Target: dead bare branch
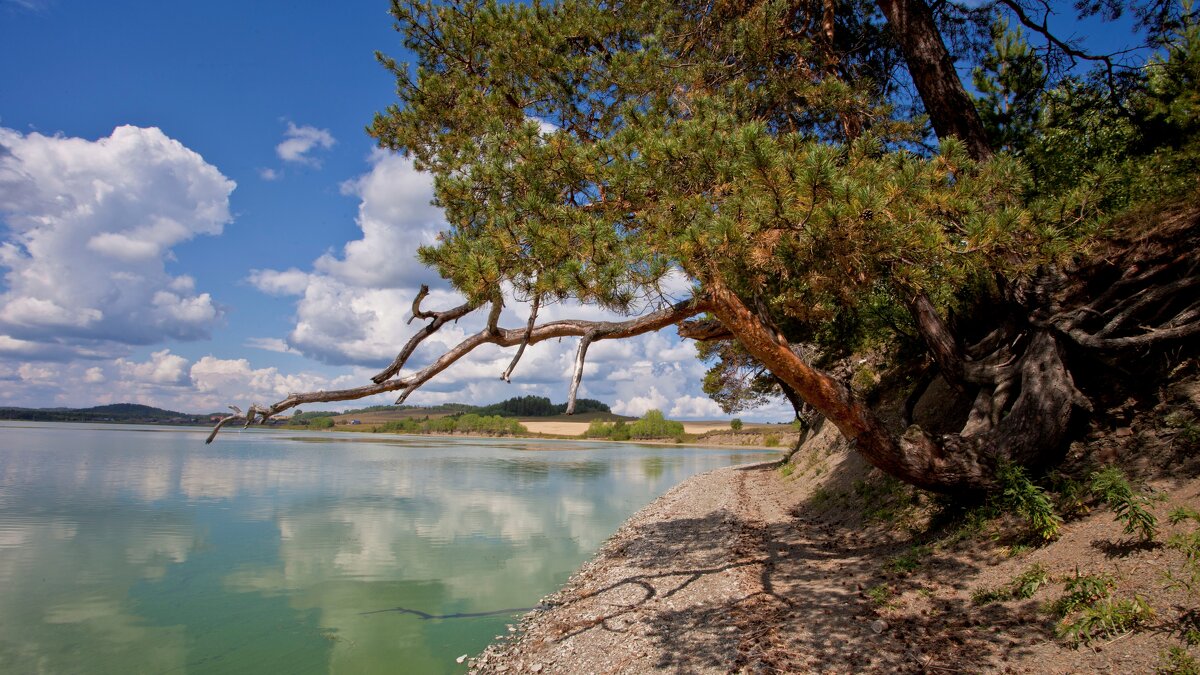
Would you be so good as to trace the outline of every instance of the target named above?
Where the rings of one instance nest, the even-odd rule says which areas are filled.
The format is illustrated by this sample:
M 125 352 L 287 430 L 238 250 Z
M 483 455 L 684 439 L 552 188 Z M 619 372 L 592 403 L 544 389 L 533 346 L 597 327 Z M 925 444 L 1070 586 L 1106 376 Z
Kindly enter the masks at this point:
M 570 385 L 565 413 L 568 415 L 574 414 L 578 388 L 581 382 L 583 373 L 586 354 L 587 350 L 591 343 L 596 337 L 594 333 L 590 332 L 584 335 L 580 340 L 575 361 L 571 385 Z
M 474 310 L 478 305 L 468 302 L 449 310 L 441 312 L 426 312 L 421 310 L 420 303 L 428 295 L 429 289 L 427 285 L 422 285 L 413 303 L 412 310 L 413 315 L 409 320 L 410 324 L 414 318 L 429 318 L 433 320 L 414 335 L 410 339 L 388 367 L 370 379 L 377 384 L 384 382 L 400 371 L 417 347 L 426 339 L 442 327 L 445 323 L 459 319 Z
M 526 329 L 525 338 L 520 344 L 512 360 L 507 368 L 501 376 L 505 382 L 510 382 L 511 375 L 522 355 L 528 343 L 529 338 L 534 328 L 538 312 L 540 301 L 540 296 L 535 295 L 532 302 L 530 314 Z
M 700 319 L 684 322 L 679 326 L 679 336 L 699 341 L 707 341 L 729 339 L 733 337 L 731 332 L 716 319 Z
M 692 298 L 662 308 L 656 311 L 623 321 L 564 320 L 549 322 L 533 328 L 507 329 L 499 327 L 492 320 L 480 331 L 468 337 L 421 370 L 409 375 L 348 389 L 291 394 L 286 398 L 268 407 L 253 406 L 244 416 L 235 409 L 237 413 L 218 422 L 206 442 L 211 443 L 221 428 L 230 421 L 260 417 L 264 422 L 279 413 L 302 404 L 354 400 L 377 394 L 395 391 L 402 392 L 397 402 L 401 402 L 426 382 L 475 349 L 485 344 L 494 344 L 501 347 L 515 346 L 523 343 L 531 345 L 554 338 L 591 335 L 589 342 L 608 339 L 621 339 L 659 330 L 711 309 L 710 302 L 705 298 Z M 499 316 L 499 302 L 493 302 L 489 318 Z M 436 317 L 435 313 L 427 313 L 424 318 Z

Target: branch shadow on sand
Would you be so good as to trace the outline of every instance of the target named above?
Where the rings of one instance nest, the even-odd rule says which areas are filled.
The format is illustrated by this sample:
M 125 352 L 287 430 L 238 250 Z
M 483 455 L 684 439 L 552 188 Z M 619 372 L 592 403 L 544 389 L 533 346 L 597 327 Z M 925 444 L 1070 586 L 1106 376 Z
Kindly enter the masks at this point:
M 921 595 L 926 581 L 933 580 L 961 591 L 985 562 L 968 554 L 932 556 L 917 573 L 898 575 L 887 570 L 886 562 L 912 545 L 912 539 L 866 536 L 852 525 L 806 515 L 775 523 L 746 520 L 723 508 L 704 517 L 659 521 L 635 526 L 609 554 L 635 573 L 568 599 L 564 604 L 586 603 L 586 611 L 562 612 L 555 631 L 558 642 L 590 631 L 639 632 L 657 646 L 661 657 L 653 666 L 679 672 L 745 669 L 749 672 L 872 671 L 901 672 L 968 672 L 1002 667 L 1005 661 L 1029 653 L 1028 647 L 1049 638 L 1045 621 L 1037 616 L 1036 603 L 973 605 L 965 592 L 946 598 Z M 705 593 L 725 575 L 738 575 L 742 593 Z M 903 611 L 892 611 L 888 603 L 902 596 L 918 600 Z

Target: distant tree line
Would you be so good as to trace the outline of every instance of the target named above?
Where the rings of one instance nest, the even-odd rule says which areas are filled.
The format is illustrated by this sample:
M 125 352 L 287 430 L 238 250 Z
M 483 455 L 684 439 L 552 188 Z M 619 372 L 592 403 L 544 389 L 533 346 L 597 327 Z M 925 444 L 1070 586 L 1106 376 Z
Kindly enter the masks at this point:
M 467 433 L 493 435 L 506 435 L 529 434 L 528 429 L 517 421 L 496 415 L 486 416 L 473 413 L 461 415 L 419 420 L 410 418 L 390 421 L 375 428 L 375 432 L 419 434 L 428 433 Z
M 494 416 L 505 417 L 547 417 L 565 414 L 567 403 L 554 404 L 549 398 L 538 396 L 520 396 L 485 406 L 479 406 L 457 403 L 444 404 L 426 409 L 433 414 Z M 293 424 L 309 425 L 320 418 L 376 412 L 415 409 L 419 406 L 377 405 L 338 413 L 334 411 L 315 411 L 298 413 L 290 419 Z M 575 413 L 600 412 L 612 412 L 608 405 L 598 400 L 582 398 L 576 400 Z
M 567 403 L 553 404 L 549 398 L 538 396 L 522 396 L 511 398 L 501 402 L 487 406 L 476 408 L 472 411 L 484 415 L 497 415 L 505 417 L 546 417 L 565 414 Z M 590 399 L 582 398 L 576 400 L 575 413 L 598 412 L 611 412 L 610 407 L 601 401 Z

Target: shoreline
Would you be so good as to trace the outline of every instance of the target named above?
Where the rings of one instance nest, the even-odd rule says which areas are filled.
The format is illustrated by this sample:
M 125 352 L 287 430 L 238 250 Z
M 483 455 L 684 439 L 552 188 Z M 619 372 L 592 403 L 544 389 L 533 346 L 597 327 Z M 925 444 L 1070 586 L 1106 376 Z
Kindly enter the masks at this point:
M 741 559 L 743 534 L 725 506 L 736 503 L 735 513 L 750 505 L 738 477 L 755 472 L 773 475 L 778 459 L 713 469 L 687 478 L 633 514 L 557 590 L 540 599 L 534 609 L 520 617 L 513 631 L 490 644 L 482 653 L 468 660 L 469 673 L 639 673 L 666 668 L 691 672 L 727 673 L 736 670 L 738 634 L 728 629 L 733 614 L 720 613 L 714 626 L 698 626 L 690 619 L 670 628 L 667 635 L 652 617 L 657 612 L 683 612 L 732 601 L 743 592 L 747 562 Z M 676 646 L 703 641 L 704 649 L 679 650 Z M 657 639 L 670 635 L 670 643 Z
M 549 434 L 511 435 L 495 435 L 460 432 L 449 433 L 441 432 L 417 433 L 376 432 L 369 429 L 355 430 L 333 428 L 329 429 L 308 429 L 303 426 L 264 427 L 260 428 L 283 431 L 340 432 L 376 436 L 399 438 L 417 438 L 430 437 L 453 438 L 457 437 L 499 440 L 535 440 L 627 444 L 661 446 L 675 446 L 728 449 L 730 448 L 760 451 L 776 451 L 782 453 L 789 451 L 789 446 L 783 444 L 771 446 L 763 444 L 740 444 L 705 442 L 700 440 L 679 442 L 664 439 L 626 440 L 616 440 L 601 438 L 582 438 L 578 436 L 565 436 Z

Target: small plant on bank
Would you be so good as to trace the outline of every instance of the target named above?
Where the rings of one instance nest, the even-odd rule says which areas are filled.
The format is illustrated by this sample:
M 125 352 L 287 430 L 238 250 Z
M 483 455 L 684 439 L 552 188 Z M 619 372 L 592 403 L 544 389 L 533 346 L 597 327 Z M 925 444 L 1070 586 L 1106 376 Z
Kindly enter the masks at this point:
M 901 574 L 908 574 L 913 572 L 919 568 L 922 563 L 922 559 L 929 555 L 931 549 L 927 546 L 919 545 L 911 548 L 906 552 L 891 559 L 885 566 L 890 572 Z
M 1168 538 L 1166 544 L 1168 548 L 1181 552 L 1184 556 L 1184 567 L 1185 571 L 1182 576 L 1177 576 L 1171 571 L 1166 572 L 1170 587 L 1182 588 L 1191 594 L 1200 594 L 1200 526 L 1190 532 L 1175 534 Z M 1190 507 L 1178 507 L 1169 514 L 1169 522 L 1173 525 L 1178 525 L 1188 521 L 1192 521 L 1200 525 L 1200 511 Z
M 1129 599 L 1116 599 L 1109 597 L 1085 608 L 1072 619 L 1061 621 L 1055 629 L 1058 636 L 1074 645 L 1088 644 L 1099 638 L 1119 635 L 1139 628 L 1153 617 L 1154 612 L 1140 596 Z
M 1058 536 L 1062 520 L 1055 511 L 1053 504 L 1044 489 L 1033 483 L 1023 467 L 1006 462 L 998 466 L 996 475 L 1002 489 L 999 498 L 999 506 L 1018 515 L 1027 522 L 1035 536 L 1043 541 L 1050 541 Z
M 1172 646 L 1160 654 L 1160 663 L 1156 670 L 1157 675 L 1200 675 L 1200 662 L 1190 655 L 1186 649 L 1180 646 Z
M 891 602 L 894 592 L 891 587 L 885 584 L 881 584 L 868 589 L 866 593 L 868 597 L 876 607 L 885 607 Z
M 1167 427 L 1175 429 L 1174 441 L 1188 447 L 1200 446 L 1200 422 L 1188 411 L 1176 410 L 1165 416 L 1164 421 Z
M 780 437 L 775 434 L 767 434 L 764 440 L 764 445 L 767 447 L 778 447 L 780 444 Z
M 1048 488 L 1055 494 L 1057 510 L 1063 517 L 1068 519 L 1081 516 L 1087 512 L 1090 495 L 1089 485 L 1082 481 L 1054 470 L 1047 477 Z
M 1157 534 L 1157 519 L 1144 506 L 1150 502 L 1148 498 L 1134 491 L 1124 473 L 1116 467 L 1108 467 L 1091 474 L 1091 490 L 1093 494 L 1107 504 L 1116 514 L 1115 519 L 1124 523 L 1124 533 L 1128 535 L 1136 534 L 1143 542 L 1152 541 Z
M 1077 567 L 1075 571 L 1075 576 L 1067 581 L 1063 595 L 1057 600 L 1048 606 L 1048 610 L 1057 617 L 1062 618 L 1082 607 L 1089 606 L 1108 596 L 1115 585 L 1115 581 L 1111 576 L 1100 574 L 1091 574 L 1081 575 Z
M 783 477 L 788 477 L 794 473 L 795 467 L 792 463 L 786 463 L 781 465 L 779 471 Z
M 734 431 L 740 431 L 744 427 L 742 420 L 738 418 L 735 418 L 730 421 L 730 428 Z
M 1055 630 L 1058 637 L 1074 645 L 1087 644 L 1099 638 L 1118 635 L 1141 627 L 1153 617 L 1154 612 L 1140 596 L 1132 599 L 1115 598 L 1111 595 L 1116 581 L 1108 575 L 1081 575 L 1077 568 L 1074 578 L 1067 581 L 1063 595 L 1046 608 L 1060 619 Z
M 853 497 L 858 498 L 865 519 L 870 522 L 894 524 L 911 514 L 920 503 L 921 499 L 919 490 L 888 475 L 882 475 L 878 479 L 858 480 L 853 483 L 852 490 Z
M 1017 599 L 1027 599 L 1033 596 L 1037 590 L 1049 582 L 1050 578 L 1045 568 L 1040 564 L 1033 564 L 1016 577 L 1008 584 L 1002 587 L 994 589 L 979 589 L 972 596 L 972 602 L 977 605 L 987 604 L 993 602 L 1000 602 Z

